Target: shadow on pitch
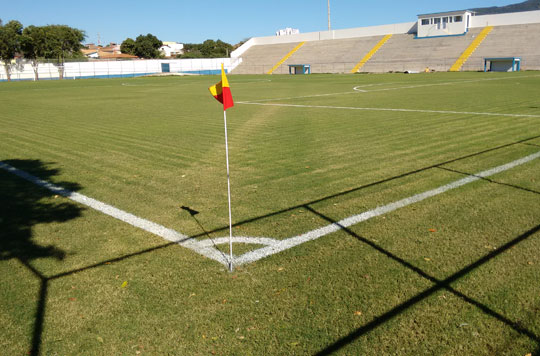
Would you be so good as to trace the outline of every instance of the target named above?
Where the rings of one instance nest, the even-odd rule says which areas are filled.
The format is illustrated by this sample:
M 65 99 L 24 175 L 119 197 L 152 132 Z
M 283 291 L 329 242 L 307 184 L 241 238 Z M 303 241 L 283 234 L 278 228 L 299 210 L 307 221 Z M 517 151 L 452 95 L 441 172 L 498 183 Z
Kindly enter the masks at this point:
M 249 219 L 246 219 L 233 224 L 233 227 L 236 227 L 286 213 L 303 208 L 308 205 L 312 205 L 341 197 L 373 187 L 394 181 L 433 169 L 438 168 L 442 168 L 446 165 L 482 155 L 487 153 L 522 144 L 526 145 L 537 146 L 528 142 L 529 141 L 540 138 L 540 135 L 536 135 L 531 137 L 506 144 L 497 146 L 441 162 L 397 175 L 377 181 L 363 185 L 317 199 L 267 214 Z M 209 233 L 214 233 L 228 229 L 228 226 L 210 231 Z M 528 189 L 515 186 L 513 187 L 526 190 Z M 192 238 L 200 237 L 200 235 L 196 236 Z
M 460 174 L 466 176 L 473 176 L 488 182 L 495 184 L 525 191 L 531 193 L 537 194 L 540 195 L 540 192 L 527 188 L 507 183 L 499 182 L 494 180 L 490 178 L 478 176 L 474 174 L 461 171 L 445 167 L 438 167 L 438 168 L 451 172 Z
M 42 246 L 32 241 L 32 226 L 39 223 L 65 222 L 80 216 L 82 210 L 78 205 L 67 203 L 60 199 L 58 203 L 44 202 L 55 195 L 48 191 L 0 169 L 0 260 L 19 259 L 41 282 L 38 304 L 36 310 L 30 355 L 39 355 L 49 282 L 60 278 L 162 249 L 178 244 L 173 242 L 117 257 L 77 269 L 46 277 L 31 265 L 31 261 L 38 258 L 54 258 L 62 261 L 66 253 L 52 245 Z M 540 344 L 540 340 L 538 336 L 514 322 L 452 288 L 451 284 L 485 263 L 536 233 L 540 230 L 540 225 L 444 280 L 438 280 L 404 260 L 344 227 L 343 230 L 368 245 L 423 277 L 433 282 L 434 286 L 426 290 L 341 339 L 318 353 L 320 355 L 326 355 L 337 351 L 443 288 L 493 317 Z M 304 208 L 332 223 L 336 222 L 308 207 L 314 204 L 350 194 L 364 189 L 382 184 L 475 156 L 520 144 L 535 145 L 527 142 L 540 137 L 539 135 L 525 139 L 473 153 L 394 176 L 281 210 L 235 223 L 235 227 L 282 214 L 300 208 Z M 3 162 L 48 181 L 60 172 L 39 160 L 12 160 Z M 191 239 L 206 236 L 226 230 L 229 226 L 207 231 L 196 218 L 197 211 L 188 207 L 180 208 L 189 213 L 201 227 L 202 233 L 188 237 Z M 78 191 L 81 187 L 74 183 L 64 182 L 55 182 L 60 186 L 71 191 Z M 533 355 L 540 355 L 540 348 Z
M 1 169 L 0 171 L 0 260 L 7 260 L 16 259 L 29 269 L 40 282 L 39 297 L 35 313 L 30 355 L 38 355 L 40 350 L 49 279 L 31 265 L 31 261 L 38 259 L 52 258 L 60 261 L 64 259 L 66 252 L 51 244 L 44 245 L 37 243 L 33 240 L 32 228 L 37 224 L 60 222 L 66 222 L 81 216 L 82 208 L 63 199 L 55 200 L 54 193 L 37 186 Z M 58 174 L 59 170 L 39 160 L 8 160 L 2 162 L 48 181 Z M 59 185 L 72 191 L 80 190 L 79 184 L 67 182 L 55 182 Z
M 0 171 L 0 260 L 6 260 L 14 258 L 24 261 L 29 261 L 39 258 L 54 258 L 61 261 L 65 256 L 65 252 L 52 245 L 44 245 L 36 244 L 32 239 L 32 227 L 37 224 L 57 222 L 64 222 L 80 216 L 81 208 L 74 204 L 67 202 L 63 199 L 56 201 L 49 199 L 54 197 L 54 193 L 27 182 L 5 171 Z M 56 169 L 52 169 L 39 160 L 12 160 L 3 162 L 48 181 L 60 172 Z M 65 182 L 57 182 L 62 186 L 73 191 L 81 189 L 77 184 Z
M 448 277 L 443 280 L 438 279 L 373 242 L 357 234 L 347 227 L 341 226 L 342 230 L 362 243 L 367 245 L 408 269 L 433 283 L 434 285 L 376 318 L 370 322 L 354 331 L 317 353 L 316 355 L 329 355 L 340 350 L 353 342 L 368 333 L 439 291 L 445 290 L 466 302 L 474 306 L 487 315 L 498 320 L 522 335 L 526 336 L 537 343 L 540 348 L 540 337 L 524 327 L 520 322 L 513 321 L 476 300 L 471 298 L 452 287 L 451 284 L 459 280 L 483 265 L 502 254 L 513 247 L 526 240 L 540 231 L 540 225 L 531 229 L 469 265 Z M 309 207 L 306 207 L 309 211 L 331 223 L 339 225 L 337 221 Z
M 528 141 L 534 140 L 540 138 L 540 135 L 538 135 L 510 143 L 494 147 L 459 157 L 407 172 L 391 177 L 330 195 L 314 200 L 263 215 L 240 221 L 233 224 L 233 227 L 237 227 L 269 218 L 293 211 L 298 209 L 302 209 L 308 206 L 350 194 L 372 187 L 380 185 L 419 173 L 446 165 L 452 163 L 502 149 L 521 144 L 525 144 L 529 145 Z M 173 246 L 178 245 L 174 241 L 157 246 L 103 261 L 98 263 L 56 275 L 50 278 L 55 279 L 74 274 L 102 266 L 107 264 L 119 262 L 130 258 Z M 211 236 L 213 234 L 222 232 L 228 230 L 229 226 L 225 226 L 208 231 L 203 227 L 195 216 L 199 213 L 198 211 L 183 205 L 180 209 L 187 212 L 194 218 L 201 228 L 202 232 L 189 237 L 185 240 Z
M 232 227 L 237 227 L 276 216 L 315 204 L 351 194 L 365 189 L 383 184 L 432 169 L 437 168 L 443 168 L 442 166 L 491 152 L 521 144 L 528 145 L 532 145 L 529 141 L 540 138 L 540 134 L 531 137 L 506 144 L 497 146 L 487 149 L 428 166 L 360 186 L 344 191 L 280 210 L 234 223 Z M 130 258 L 173 246 L 178 244 L 175 242 L 169 242 L 161 245 L 120 256 L 116 258 L 104 260 L 100 262 L 77 269 L 61 273 L 49 279 L 61 278 L 65 276 L 74 274 L 103 266 L 103 265 L 120 262 Z M 187 212 L 194 218 L 201 228 L 202 232 L 188 237 L 186 240 L 205 237 L 228 230 L 229 226 L 225 226 L 209 231 L 206 230 L 195 217 L 199 212 L 187 206 L 182 206 L 180 209 Z
M 211 235 L 211 232 L 207 231 L 200 221 L 197 219 L 196 215 L 198 215 L 200 211 L 198 211 L 186 206 L 181 206 L 181 210 L 188 212 L 202 231 L 202 236 L 198 234 L 198 237 L 206 236 L 212 243 L 213 244 L 215 249 L 219 251 L 226 261 L 228 259 L 228 255 L 227 257 L 224 252 L 219 249 L 219 245 L 217 245 Z

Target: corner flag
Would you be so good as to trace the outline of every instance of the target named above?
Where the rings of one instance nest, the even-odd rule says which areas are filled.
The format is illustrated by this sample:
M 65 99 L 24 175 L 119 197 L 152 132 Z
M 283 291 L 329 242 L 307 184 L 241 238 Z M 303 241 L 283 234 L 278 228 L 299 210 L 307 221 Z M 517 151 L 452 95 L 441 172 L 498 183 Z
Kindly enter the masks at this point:
M 234 268 L 233 263 L 232 240 L 233 240 L 232 233 L 232 225 L 231 202 L 230 172 L 229 167 L 228 139 L 227 130 L 227 119 L 226 110 L 234 105 L 229 83 L 225 74 L 223 62 L 221 65 L 221 81 L 215 85 L 208 88 L 210 92 L 219 102 L 223 104 L 224 125 L 225 133 L 225 143 L 227 175 L 228 197 L 229 219 L 229 271 L 233 271 Z
M 234 106 L 234 104 L 230 88 L 229 83 L 225 74 L 224 67 L 221 63 L 221 81 L 218 83 L 208 88 L 210 92 L 219 102 L 222 102 L 224 111 L 229 108 Z

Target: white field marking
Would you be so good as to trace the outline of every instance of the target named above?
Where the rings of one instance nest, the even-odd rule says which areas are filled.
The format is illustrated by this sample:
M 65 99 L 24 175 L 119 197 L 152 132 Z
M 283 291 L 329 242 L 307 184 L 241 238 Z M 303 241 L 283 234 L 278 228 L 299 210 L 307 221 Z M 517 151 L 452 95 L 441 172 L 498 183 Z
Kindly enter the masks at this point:
M 166 240 L 180 245 L 227 266 L 229 260 L 221 254 L 219 250 L 205 246 L 200 246 L 198 241 L 191 239 L 187 236 L 176 231 L 126 212 L 107 204 L 78 193 L 74 192 L 40 179 L 28 173 L 11 166 L 3 162 L 0 162 L 0 168 L 28 181 L 46 189 L 56 194 L 60 195 L 117 219 L 148 232 L 161 237 Z
M 193 85 L 193 83 L 164 83 L 160 84 L 144 83 L 121 83 L 122 86 L 131 87 L 175 87 L 180 86 Z M 271 79 L 261 79 L 257 80 L 253 79 L 255 80 L 243 81 L 229 81 L 231 85 L 232 84 L 239 85 L 239 84 L 252 83 L 267 82 L 271 82 Z M 104 86 L 99 86 L 102 87 L 106 87 Z M 113 87 L 115 86 L 111 86 L 109 87 Z M 138 78 L 133 78 L 136 79 Z
M 288 100 L 306 98 L 320 97 L 329 96 L 345 95 L 356 94 L 356 92 L 352 91 L 353 92 L 350 91 L 346 92 L 332 93 L 320 94 L 310 95 L 293 97 L 277 98 L 265 99 L 255 100 L 240 102 L 238 103 L 254 103 L 271 101 L 284 100 Z
M 360 88 L 366 88 L 376 86 L 388 85 L 395 84 L 402 84 L 398 82 L 392 82 L 390 83 L 380 83 L 372 84 L 360 85 L 353 88 L 354 91 L 363 92 L 368 92 L 368 90 L 362 89 Z
M 256 244 L 261 245 L 265 245 L 270 246 L 278 244 L 281 241 L 275 239 L 263 237 L 244 237 L 238 236 L 232 238 L 233 243 Z M 230 237 L 219 237 L 221 238 L 209 239 L 203 240 L 199 242 L 199 245 L 203 247 L 209 247 L 215 245 L 228 244 Z
M 435 189 L 424 192 L 374 209 L 360 214 L 349 217 L 332 224 L 310 231 L 298 236 L 282 240 L 278 243 L 243 254 L 235 259 L 235 265 L 240 265 L 253 262 L 299 245 L 316 239 L 375 217 L 386 214 L 407 206 L 424 200 L 479 180 L 502 172 L 531 161 L 540 157 L 540 150 L 539 152 L 500 166 L 466 177 Z
M 403 112 L 424 113 L 453 114 L 473 115 L 492 116 L 515 117 L 521 117 L 538 118 L 540 115 L 522 114 L 488 113 L 490 112 L 470 112 L 452 111 L 432 110 L 410 109 L 388 108 L 380 108 L 358 107 L 327 106 L 317 105 L 286 104 L 272 103 L 248 102 L 239 101 L 238 104 L 269 106 L 291 107 L 302 108 L 309 108 L 332 109 L 354 110 L 375 111 Z
M 241 265 L 254 262 L 261 259 L 324 236 L 375 217 L 379 216 L 421 201 L 467 184 L 513 168 L 531 161 L 540 157 L 540 151 L 536 153 L 495 168 L 478 173 L 429 191 L 415 195 L 339 221 L 335 223 L 305 233 L 301 235 L 282 240 L 263 237 L 233 237 L 233 242 L 240 243 L 265 245 L 267 246 L 238 256 L 234 256 L 234 265 Z M 209 239 L 198 241 L 176 231 L 126 212 L 107 204 L 77 193 L 68 190 L 38 178 L 0 161 L 0 168 L 9 172 L 37 185 L 124 222 L 192 250 L 225 266 L 230 265 L 227 256 L 216 248 L 216 245 L 229 243 L 229 237 L 223 237 L 215 239 Z
M 128 87 L 154 87 L 158 88 L 163 87 L 175 87 L 180 86 L 193 85 L 193 83 L 164 83 L 160 84 L 142 83 L 123 83 L 120 85 Z M 101 87 L 117 87 L 112 85 L 111 85 L 109 86 L 98 86 Z
M 432 86 L 437 86 L 458 84 L 497 80 L 518 79 L 525 78 L 540 77 L 540 75 L 531 75 L 529 76 L 519 76 L 495 78 L 474 79 L 468 80 L 457 80 L 448 82 L 434 83 L 421 84 L 379 89 L 367 90 L 360 89 L 360 88 L 377 85 L 399 84 L 397 83 L 382 83 L 363 86 L 362 85 L 354 87 L 353 91 L 334 93 L 320 94 L 300 96 L 293 97 L 275 98 L 254 100 L 239 102 L 244 104 L 251 103 L 285 100 L 289 100 L 306 98 L 330 96 L 346 95 L 362 93 L 408 89 Z
M 253 83 L 266 82 L 270 82 L 273 80 L 269 79 L 252 79 L 254 80 L 239 81 L 233 80 L 229 80 L 229 83 L 232 84 L 236 84 Z
M 222 245 L 228 245 L 230 242 L 230 237 L 226 236 L 228 237 L 212 238 L 204 240 L 198 242 L 198 245 L 209 252 L 214 253 L 218 250 L 228 261 L 228 256 L 225 255 L 225 253 L 216 249 L 215 246 Z M 276 239 L 261 237 L 233 237 L 231 242 L 235 243 L 252 244 L 259 245 L 272 246 L 276 245 L 281 241 Z M 237 264 L 236 261 L 239 257 L 233 253 L 233 260 L 235 265 Z

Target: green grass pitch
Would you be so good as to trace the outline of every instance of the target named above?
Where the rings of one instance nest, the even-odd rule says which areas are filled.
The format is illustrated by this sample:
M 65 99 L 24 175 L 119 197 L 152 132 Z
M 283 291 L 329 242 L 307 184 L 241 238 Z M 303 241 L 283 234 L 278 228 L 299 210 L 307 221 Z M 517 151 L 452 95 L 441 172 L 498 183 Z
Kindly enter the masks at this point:
M 239 267 L 230 274 L 222 264 L 35 185 L 6 171 L 0 171 L 0 355 L 384 355 L 539 355 L 540 347 L 540 158 L 519 166 Z M 536 72 L 513 73 L 460 73 L 281 76 L 228 76 L 236 105 L 227 111 L 231 173 L 233 235 L 283 240 L 539 152 L 540 148 L 540 74 Z M 222 109 L 206 89 L 219 80 L 216 76 L 0 83 L 0 161 L 50 182 L 200 240 L 228 237 L 227 189 Z M 235 243 L 234 255 L 245 254 L 262 246 Z

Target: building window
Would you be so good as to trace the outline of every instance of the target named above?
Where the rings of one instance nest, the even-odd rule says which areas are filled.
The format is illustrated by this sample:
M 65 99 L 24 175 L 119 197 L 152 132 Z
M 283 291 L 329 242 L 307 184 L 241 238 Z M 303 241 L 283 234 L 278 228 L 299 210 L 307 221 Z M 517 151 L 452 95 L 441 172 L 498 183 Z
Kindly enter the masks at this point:
M 441 22 L 441 18 L 434 18 L 434 24 L 440 24 Z
M 424 25 L 429 25 L 430 23 L 430 19 L 422 19 L 421 24 Z
M 462 16 L 455 16 L 454 18 L 454 22 L 462 22 L 463 20 Z
M 442 18 L 443 22 L 444 23 L 448 23 L 449 19 L 448 17 L 444 17 Z

